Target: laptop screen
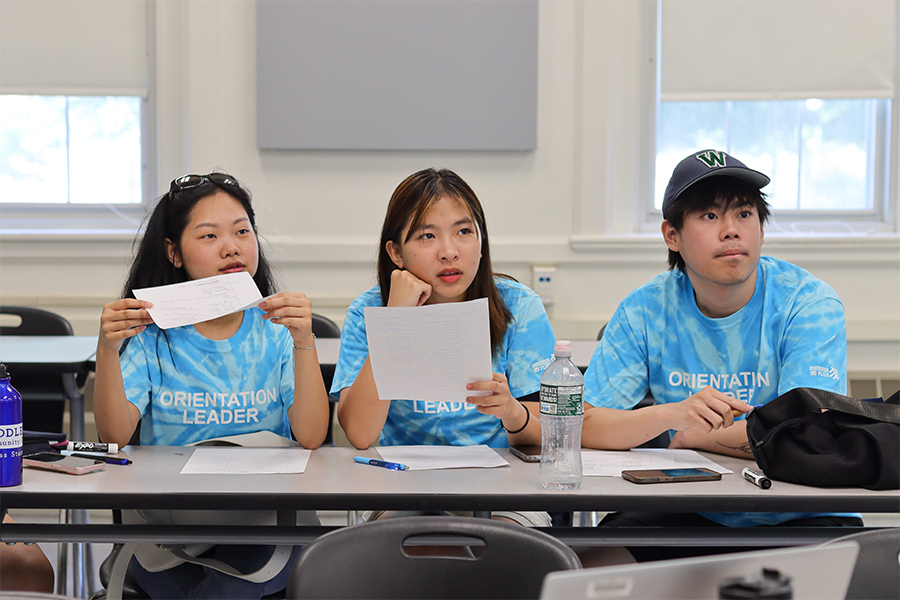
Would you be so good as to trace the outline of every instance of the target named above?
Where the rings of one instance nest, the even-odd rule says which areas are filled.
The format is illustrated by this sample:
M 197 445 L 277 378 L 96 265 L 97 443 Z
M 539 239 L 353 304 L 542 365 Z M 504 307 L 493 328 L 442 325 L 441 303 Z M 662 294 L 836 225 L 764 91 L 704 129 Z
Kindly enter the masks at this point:
M 544 580 L 540 600 L 655 599 L 715 600 L 719 598 L 719 586 L 723 581 L 736 577 L 760 576 L 763 568 L 775 569 L 790 579 L 794 600 L 842 600 L 845 596 L 856 561 L 859 548 L 857 543 L 852 541 L 818 546 L 811 546 L 715 555 L 695 558 L 659 561 L 646 563 L 550 573 Z

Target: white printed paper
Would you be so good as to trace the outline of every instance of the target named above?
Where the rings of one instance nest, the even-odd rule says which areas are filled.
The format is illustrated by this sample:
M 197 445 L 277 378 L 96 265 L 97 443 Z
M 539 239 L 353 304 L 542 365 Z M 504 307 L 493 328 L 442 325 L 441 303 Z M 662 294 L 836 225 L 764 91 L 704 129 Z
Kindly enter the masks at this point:
M 491 448 L 485 445 L 465 446 L 389 446 L 376 448 L 380 456 L 386 461 L 404 464 L 411 470 L 429 470 L 463 468 L 490 468 L 506 466 L 510 464 Z
M 473 392 L 466 389 L 466 384 L 492 380 L 492 362 L 487 298 L 464 302 L 446 303 L 413 307 L 368 307 L 364 309 L 370 361 L 379 397 L 384 400 L 399 399 L 458 402 L 465 401 L 467 396 L 488 395 L 490 392 Z
M 231 273 L 175 284 L 133 290 L 135 298 L 153 303 L 153 307 L 148 310 L 156 325 L 163 329 L 184 326 L 206 321 L 250 308 L 257 305 L 264 300 L 251 275 L 245 271 L 237 273 Z
M 672 469 L 689 468 L 707 468 L 721 474 L 732 473 L 730 469 L 723 467 L 693 450 L 685 449 L 651 449 L 634 449 L 626 451 L 582 450 L 583 476 L 602 476 L 619 477 L 623 470 Z
M 304 472 L 310 456 L 311 450 L 295 447 L 287 448 L 199 447 L 194 450 L 180 474 L 300 474 Z

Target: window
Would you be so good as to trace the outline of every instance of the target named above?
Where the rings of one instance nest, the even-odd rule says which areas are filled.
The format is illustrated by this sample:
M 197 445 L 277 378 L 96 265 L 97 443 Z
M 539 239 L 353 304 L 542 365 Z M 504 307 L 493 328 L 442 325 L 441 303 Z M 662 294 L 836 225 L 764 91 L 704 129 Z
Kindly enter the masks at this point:
M 864 232 L 893 230 L 894 199 L 889 198 L 891 114 L 896 113 L 895 52 L 897 2 L 889 0 L 858 0 L 854 2 L 803 0 L 710 2 L 706 0 L 658 0 L 654 35 L 647 33 L 656 43 L 656 128 L 646 143 L 656 145 L 653 200 L 646 203 L 647 222 L 658 222 L 664 188 L 677 162 L 694 151 L 710 148 L 722 149 L 772 178 L 765 191 L 773 207 L 774 227 L 797 232 Z
M 876 177 L 884 172 L 885 138 L 879 131 L 886 131 L 890 101 L 873 99 L 807 99 L 803 100 L 660 102 L 659 113 L 654 208 L 660 210 L 665 187 L 676 164 L 694 151 L 709 148 L 725 150 L 749 166 L 770 176 L 773 182 L 765 189 L 770 203 L 776 211 L 792 211 L 848 213 L 872 212 L 881 206 L 875 199 L 883 190 Z
M 141 97 L 132 96 L 63 96 L 1 95 L 0 100 L 0 188 L 0 202 L 23 204 L 140 204 L 142 197 Z
M 156 3 L 148 0 L 111 1 L 107 0 L 44 0 L 40 2 L 3 0 L 0 22 L 0 208 L 3 212 L 2 231 L 16 233 L 82 231 L 112 231 L 133 228 L 143 212 L 143 201 L 150 197 L 153 166 L 154 98 L 154 52 Z

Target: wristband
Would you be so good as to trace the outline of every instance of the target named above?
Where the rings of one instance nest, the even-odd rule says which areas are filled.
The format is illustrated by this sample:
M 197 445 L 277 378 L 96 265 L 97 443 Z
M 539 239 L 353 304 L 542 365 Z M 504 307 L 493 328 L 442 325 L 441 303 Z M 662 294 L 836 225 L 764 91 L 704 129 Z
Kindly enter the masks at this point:
M 313 341 L 312 345 L 309 346 L 304 348 L 298 348 L 295 344 L 293 347 L 294 350 L 297 351 L 309 350 L 315 348 L 316 344 L 316 337 L 314 333 L 313 336 Z
M 502 420 L 501 425 L 505 431 L 509 434 L 517 434 L 523 431 L 528 425 L 530 421 L 530 412 L 524 404 L 518 403 L 524 407 L 526 411 L 526 420 L 522 427 L 514 431 L 509 431 L 506 427 L 502 425 Z

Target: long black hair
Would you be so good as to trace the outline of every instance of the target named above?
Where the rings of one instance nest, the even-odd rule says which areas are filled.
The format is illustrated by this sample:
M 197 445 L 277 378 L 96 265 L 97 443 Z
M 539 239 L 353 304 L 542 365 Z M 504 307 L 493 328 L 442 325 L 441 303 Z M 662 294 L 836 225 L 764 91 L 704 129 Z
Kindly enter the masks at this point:
M 226 173 L 215 172 L 204 176 L 187 176 L 173 181 L 168 192 L 161 197 L 147 218 L 144 235 L 135 240 L 134 247 L 135 255 L 121 297 L 134 297 L 132 289 L 158 286 L 186 282 L 189 278 L 184 266 L 177 267 L 169 260 L 166 243 L 167 239 L 172 241 L 179 251 L 182 236 L 194 207 L 199 201 L 220 191 L 225 193 L 241 204 L 248 216 L 252 228 L 258 239 L 258 232 L 249 192 L 239 184 L 237 179 Z M 253 278 L 264 298 L 276 292 L 272 269 L 258 241 L 258 267 Z M 190 187 L 179 187 L 178 183 L 188 177 L 197 177 L 200 182 Z
M 258 266 L 253 278 L 264 298 L 275 293 L 276 284 L 272 269 L 258 240 L 258 232 L 249 191 L 242 187 L 236 178 L 226 173 L 214 172 L 204 176 L 190 175 L 173 180 L 167 193 L 160 198 L 147 218 L 144 234 L 135 240 L 133 247 L 135 254 L 121 297 L 134 298 L 133 290 L 137 289 L 185 282 L 190 279 L 184 266 L 175 267 L 168 255 L 166 240 L 171 240 L 179 251 L 182 235 L 189 222 L 194 207 L 201 200 L 222 191 L 241 204 L 247 214 L 258 244 Z M 124 351 L 131 338 L 127 338 L 120 347 L 120 354 Z M 162 333 L 168 347 L 168 336 L 163 329 Z M 197 185 L 185 185 L 184 181 L 190 181 Z

